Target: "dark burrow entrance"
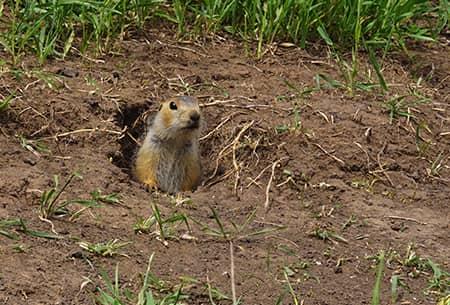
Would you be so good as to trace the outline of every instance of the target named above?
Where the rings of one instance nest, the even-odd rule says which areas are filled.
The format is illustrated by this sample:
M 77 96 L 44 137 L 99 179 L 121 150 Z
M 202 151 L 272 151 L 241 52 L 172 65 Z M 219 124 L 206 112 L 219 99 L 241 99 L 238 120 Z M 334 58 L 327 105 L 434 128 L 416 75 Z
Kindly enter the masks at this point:
M 253 176 L 267 165 L 264 159 L 270 159 L 273 152 L 274 144 L 267 140 L 268 133 L 257 124 L 248 130 L 234 149 L 232 142 L 248 122 L 248 118 L 245 114 L 241 117 L 237 116 L 230 120 L 230 124 L 219 129 L 215 127 L 230 115 L 221 109 L 201 109 L 204 123 L 199 141 L 202 167 L 202 186 L 211 186 L 227 179 L 235 179 L 233 173 L 234 167 L 232 158 L 234 154 L 243 174 Z M 139 103 L 122 105 L 115 117 L 117 126 L 122 129 L 126 128 L 125 133 L 119 140 L 120 149 L 111 156 L 112 163 L 133 178 L 132 171 L 136 153 L 145 136 L 148 125 L 149 119 L 154 116 L 158 108 L 158 103 L 151 101 L 145 101 Z
M 131 177 L 133 177 L 132 171 L 136 153 L 145 136 L 150 118 L 154 116 L 158 108 L 158 103 L 151 101 L 146 101 L 138 103 L 121 105 L 115 116 L 116 123 L 121 130 L 125 129 L 125 134 L 118 141 L 120 146 L 119 150 L 110 155 L 113 164 Z M 215 170 L 215 165 L 212 158 L 225 143 L 228 137 L 224 137 L 221 135 L 215 135 L 205 140 L 200 140 L 200 151 L 202 163 L 202 183 L 205 183 Z M 203 116 L 204 124 L 201 135 L 202 136 L 208 133 L 208 125 L 207 121 L 213 122 L 219 120 L 221 114 L 207 114 L 203 112 Z M 223 164 L 219 164 L 215 176 L 221 176 L 224 172 Z M 230 161 L 225 161 L 231 165 Z
M 132 176 L 132 168 L 136 152 L 140 144 L 139 144 L 144 138 L 146 131 L 148 117 L 152 115 L 153 111 L 156 111 L 156 107 L 153 102 L 149 101 L 141 103 L 121 106 L 115 117 L 117 124 L 122 130 L 126 128 L 124 136 L 118 141 L 120 145 L 120 149 L 111 156 L 113 164 L 120 168 L 124 172 L 131 176 Z

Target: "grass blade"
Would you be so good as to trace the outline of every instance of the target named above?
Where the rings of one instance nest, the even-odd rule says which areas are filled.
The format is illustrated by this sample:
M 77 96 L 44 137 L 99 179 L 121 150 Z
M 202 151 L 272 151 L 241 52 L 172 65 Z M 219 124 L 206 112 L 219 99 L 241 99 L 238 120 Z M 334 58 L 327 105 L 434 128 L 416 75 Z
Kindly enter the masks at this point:
M 372 298 L 371 305 L 380 305 L 381 286 L 381 282 L 383 277 L 383 273 L 385 265 L 385 255 L 384 251 L 381 251 L 381 252 L 377 257 L 378 262 L 375 283 L 372 294 Z

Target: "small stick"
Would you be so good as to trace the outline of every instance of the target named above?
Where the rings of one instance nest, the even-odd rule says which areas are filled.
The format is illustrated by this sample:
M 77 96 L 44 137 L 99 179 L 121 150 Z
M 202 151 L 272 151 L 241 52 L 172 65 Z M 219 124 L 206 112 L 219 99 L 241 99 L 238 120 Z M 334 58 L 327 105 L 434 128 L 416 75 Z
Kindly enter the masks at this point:
M 210 187 L 224 180 L 230 176 L 234 171 L 232 168 L 231 170 L 230 170 L 221 177 L 218 179 L 214 181 L 209 182 L 208 180 L 209 183 L 204 185 L 206 187 Z
M 222 149 L 219 153 L 217 159 L 216 157 L 215 168 L 214 170 L 210 177 L 208 177 L 209 180 L 213 178 L 217 173 L 219 165 L 219 161 L 223 156 L 224 152 L 230 147 L 233 145 L 233 142 L 231 142 Z
M 396 219 L 410 221 L 415 222 L 422 225 L 427 225 L 427 223 L 423 222 L 421 222 L 413 218 L 404 217 L 398 216 L 383 216 L 386 218 Z
M 236 174 L 235 177 L 234 191 L 236 196 L 237 196 L 237 186 L 239 182 L 240 178 L 240 169 L 238 164 L 237 161 L 236 155 L 237 145 L 243 133 L 253 125 L 255 121 L 253 119 L 252 121 L 245 125 L 238 134 L 233 142 L 234 142 L 232 147 L 233 155 L 233 165 L 235 169 Z
M 262 176 L 265 171 L 273 165 L 271 164 L 270 164 L 262 170 L 256 177 L 252 179 L 251 177 L 250 180 L 251 178 L 251 182 L 245 187 L 247 188 L 253 184 L 256 184 L 258 179 Z
M 53 222 L 48 219 L 44 218 L 41 216 L 39 216 L 39 219 L 42 221 L 49 223 L 51 226 L 51 230 L 55 235 L 59 235 L 58 234 L 55 229 L 55 227 L 53 223 Z
M 381 160 L 380 160 L 382 152 L 384 151 L 387 145 L 386 143 L 385 143 L 382 148 L 377 155 L 377 161 L 379 166 L 381 170 L 381 171 L 387 179 L 392 187 L 394 187 L 394 185 L 388 174 L 386 172 L 381 163 Z
M 370 172 L 370 157 L 367 151 L 363 148 L 361 144 L 355 141 L 356 142 L 352 142 L 365 153 L 367 158 L 367 168 Z
M 276 185 L 277 188 L 282 186 L 288 183 L 288 182 L 292 182 L 298 189 L 298 187 L 296 183 L 292 177 L 288 177 L 285 181 Z
M 142 142 L 141 144 L 131 133 L 127 132 L 126 131 L 126 135 L 127 135 L 136 143 L 138 147 L 142 146 Z
M 236 99 L 232 99 L 228 100 L 217 100 L 212 102 L 206 103 L 204 103 L 200 104 L 200 107 L 206 107 L 211 106 L 220 105 L 236 101 Z
M 218 130 L 226 123 L 232 118 L 232 116 L 236 114 L 236 112 L 228 116 L 223 120 L 212 130 L 206 135 L 200 138 L 199 141 L 202 141 L 208 138 L 214 133 Z
M 164 43 L 158 40 L 155 41 L 160 44 L 168 47 L 180 49 L 182 50 L 191 52 L 198 55 L 202 57 L 208 57 L 208 56 L 193 49 L 176 45 L 175 45 Z
M 253 125 L 254 121 L 253 119 L 252 121 L 247 124 L 243 127 L 239 133 L 232 142 L 225 146 L 219 153 L 217 158 L 216 159 L 216 164 L 215 169 L 213 173 L 208 179 L 212 179 L 217 173 L 219 165 L 219 160 L 222 158 L 225 151 L 231 147 L 233 147 L 233 163 L 235 166 L 235 158 L 234 149 L 235 143 L 237 143 L 239 139 L 245 131 Z
M 65 137 L 74 134 L 89 132 L 93 132 L 97 131 L 100 132 L 104 132 L 112 134 L 120 135 L 124 132 L 122 131 L 117 131 L 104 129 L 100 129 L 97 127 L 95 128 L 89 128 L 76 130 L 62 133 L 47 137 L 41 138 L 40 139 L 40 140 L 53 139 L 51 138 L 57 139 L 60 137 Z
M 313 143 L 313 145 L 314 145 L 320 149 L 320 150 L 333 159 L 338 162 L 343 166 L 345 166 L 345 162 L 333 155 L 324 149 L 323 147 L 316 143 Z
M 230 104 L 228 103 L 234 102 L 237 100 L 235 99 L 232 99 L 228 100 L 219 100 L 207 103 L 200 104 L 200 107 L 204 107 L 222 105 L 225 107 L 236 108 L 247 109 L 254 110 L 254 108 L 260 108 L 267 109 L 280 110 L 288 112 L 292 112 L 293 108 L 289 108 L 277 107 L 271 105 L 257 104 L 244 105 Z
M 264 204 L 264 207 L 266 211 L 268 210 L 270 202 L 269 194 L 271 185 L 274 177 L 275 171 L 276 166 L 282 161 L 286 159 L 288 159 L 288 157 L 284 157 L 276 161 L 272 164 L 272 168 L 271 175 L 268 182 L 265 193 L 266 197 Z
M 230 244 L 230 273 L 231 283 L 232 297 L 233 305 L 237 304 L 236 295 L 235 283 L 234 264 L 234 254 L 233 243 L 230 239 L 229 246 Z

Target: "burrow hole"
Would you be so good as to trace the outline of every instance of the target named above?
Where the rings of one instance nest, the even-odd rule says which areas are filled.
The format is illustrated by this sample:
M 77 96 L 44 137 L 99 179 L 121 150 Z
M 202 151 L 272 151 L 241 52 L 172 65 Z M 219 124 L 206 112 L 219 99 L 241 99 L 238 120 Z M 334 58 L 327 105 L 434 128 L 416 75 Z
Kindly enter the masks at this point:
M 111 155 L 112 163 L 128 175 L 133 178 L 132 170 L 136 153 L 140 144 L 144 140 L 148 125 L 148 120 L 157 112 L 158 104 L 151 101 L 147 101 L 141 103 L 129 105 L 122 105 L 116 114 L 115 119 L 121 131 L 126 127 L 125 135 L 119 141 L 120 149 Z M 200 142 L 200 149 L 203 173 L 203 181 L 213 173 L 215 165 L 211 158 L 215 150 L 214 148 L 221 147 L 223 139 L 219 137 L 214 137 Z M 222 165 L 220 165 L 216 174 L 219 175 L 223 174 L 224 170 Z M 208 117 L 203 112 L 203 120 L 207 121 L 213 119 Z M 202 129 L 202 135 L 208 132 L 207 128 Z M 209 125 L 205 122 L 205 126 Z

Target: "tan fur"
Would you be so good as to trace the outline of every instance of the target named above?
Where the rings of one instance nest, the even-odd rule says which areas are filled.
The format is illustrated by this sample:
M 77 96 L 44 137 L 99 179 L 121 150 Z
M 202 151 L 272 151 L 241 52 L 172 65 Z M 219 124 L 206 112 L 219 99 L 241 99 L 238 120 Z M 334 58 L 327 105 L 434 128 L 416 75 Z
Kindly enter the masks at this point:
M 152 188 L 157 188 L 170 193 L 176 193 L 182 191 L 190 191 L 195 189 L 199 185 L 201 178 L 201 169 L 198 146 L 198 139 L 200 132 L 200 110 L 195 98 L 183 96 L 170 99 L 162 103 L 161 107 L 148 130 L 146 137 L 142 145 L 137 154 L 134 169 L 134 174 L 138 180 Z M 171 104 L 176 103 L 176 109 L 171 108 Z M 197 117 L 196 121 L 193 117 Z
M 135 163 L 135 175 L 138 180 L 147 185 L 151 188 L 157 187 L 157 183 L 156 172 L 148 169 L 156 168 L 155 166 L 158 162 L 158 155 L 153 154 L 149 151 L 145 150 L 139 150 Z
M 197 186 L 200 182 L 201 176 L 201 172 L 200 163 L 197 155 L 192 155 L 187 158 L 186 167 L 186 175 L 182 185 L 182 190 L 185 191 L 191 190 Z

